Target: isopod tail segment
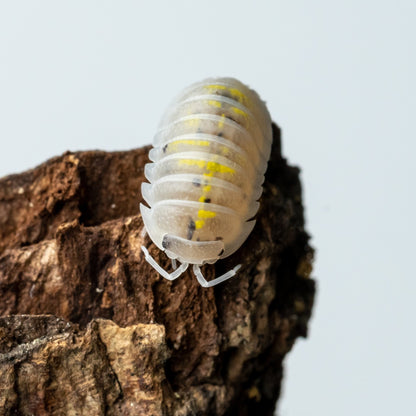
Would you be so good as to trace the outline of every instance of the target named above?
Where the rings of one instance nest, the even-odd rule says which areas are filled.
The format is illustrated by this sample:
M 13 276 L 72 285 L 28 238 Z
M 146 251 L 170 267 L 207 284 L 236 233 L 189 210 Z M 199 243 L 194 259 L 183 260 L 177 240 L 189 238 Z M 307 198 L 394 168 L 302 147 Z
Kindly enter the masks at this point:
M 189 265 L 188 263 L 183 263 L 176 269 L 176 261 L 172 261 L 175 270 L 171 273 L 169 273 L 161 267 L 149 253 L 145 246 L 140 246 L 145 256 L 145 260 L 164 278 L 171 281 L 176 279 L 186 271 Z M 223 282 L 236 275 L 237 271 L 241 268 L 241 264 L 237 265 L 232 269 L 224 274 L 208 282 L 204 277 L 200 269 L 199 265 L 193 263 L 193 271 L 197 279 L 201 286 L 206 288 L 211 287 Z

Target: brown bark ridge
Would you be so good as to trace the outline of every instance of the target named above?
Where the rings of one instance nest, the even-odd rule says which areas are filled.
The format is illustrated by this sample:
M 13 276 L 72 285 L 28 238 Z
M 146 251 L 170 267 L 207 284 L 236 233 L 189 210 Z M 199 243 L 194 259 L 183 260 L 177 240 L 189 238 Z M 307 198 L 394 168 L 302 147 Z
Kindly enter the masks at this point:
M 68 152 L 26 172 L 0 179 L 0 415 L 254 415 L 272 415 L 280 391 L 283 359 L 298 336 L 306 337 L 316 287 L 310 276 L 313 253 L 305 230 L 298 168 L 289 166 L 280 151 L 280 130 L 274 125 L 274 142 L 255 229 L 240 249 L 227 259 L 202 267 L 207 280 L 241 263 L 242 267 L 237 276 L 213 288 L 202 288 L 190 271 L 171 283 L 164 279 L 145 262 L 140 248 L 143 244 L 164 268 L 171 270 L 170 261 L 154 245 L 142 231 L 143 225 L 138 206 L 141 200 L 140 189 L 149 147 L 123 152 Z

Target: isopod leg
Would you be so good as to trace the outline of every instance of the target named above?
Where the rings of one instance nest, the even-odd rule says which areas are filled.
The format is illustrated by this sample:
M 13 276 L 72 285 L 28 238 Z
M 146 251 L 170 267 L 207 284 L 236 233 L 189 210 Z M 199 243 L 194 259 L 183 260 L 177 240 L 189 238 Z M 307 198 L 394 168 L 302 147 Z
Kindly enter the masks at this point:
M 223 282 L 224 281 L 236 275 L 237 271 L 241 268 L 241 264 L 238 265 L 226 273 L 208 282 L 203 276 L 201 271 L 198 265 L 194 264 L 193 267 L 193 271 L 197 279 L 201 286 L 206 287 L 211 287 Z
M 172 267 L 175 271 L 177 267 L 177 264 L 176 259 L 171 259 Z
M 141 246 L 141 248 L 145 256 L 145 260 L 163 277 L 168 280 L 173 280 L 179 277 L 188 267 L 188 263 L 182 263 L 174 272 L 170 273 L 170 274 L 161 267 L 153 258 L 149 253 L 147 249 L 143 246 Z

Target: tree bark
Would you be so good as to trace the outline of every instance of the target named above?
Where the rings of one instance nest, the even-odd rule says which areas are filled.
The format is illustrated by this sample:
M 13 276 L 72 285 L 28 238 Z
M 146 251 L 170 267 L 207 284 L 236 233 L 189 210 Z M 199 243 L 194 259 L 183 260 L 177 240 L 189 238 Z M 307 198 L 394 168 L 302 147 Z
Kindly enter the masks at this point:
M 274 142 L 255 229 L 240 249 L 232 256 L 202 269 L 208 280 L 241 263 L 242 267 L 236 277 L 213 288 L 202 288 L 189 271 L 173 282 L 166 281 L 145 262 L 140 248 L 143 244 L 164 268 L 170 270 L 170 262 L 142 231 L 143 225 L 138 206 L 141 201 L 140 188 L 149 147 L 123 152 L 68 152 L 24 173 L 0 179 L 0 415 L 55 415 L 272 415 L 279 394 L 282 377 L 282 361 L 298 336 L 306 337 L 315 292 L 314 281 L 309 278 L 313 254 L 305 231 L 298 169 L 287 164 L 280 151 L 280 130 L 274 125 Z

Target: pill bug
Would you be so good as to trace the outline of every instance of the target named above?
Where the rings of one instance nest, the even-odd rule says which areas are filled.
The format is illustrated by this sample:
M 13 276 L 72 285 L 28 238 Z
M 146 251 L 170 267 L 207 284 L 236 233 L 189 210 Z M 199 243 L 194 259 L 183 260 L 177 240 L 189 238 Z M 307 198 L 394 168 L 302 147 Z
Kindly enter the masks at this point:
M 153 147 L 149 153 L 150 163 L 145 165 L 145 176 L 150 183 L 142 183 L 142 195 L 149 207 L 141 204 L 140 209 L 146 230 L 155 245 L 171 258 L 175 270 L 170 274 L 155 262 L 146 248 L 142 247 L 146 260 L 166 279 L 172 280 L 178 278 L 192 263 L 194 273 L 201 285 L 205 287 L 213 286 L 235 275 L 240 265 L 209 282 L 203 277 L 199 266 L 206 263 L 211 264 L 234 253 L 244 242 L 255 225 L 254 217 L 258 209 L 267 163 L 270 155 L 272 139 L 271 119 L 268 110 L 255 91 L 234 78 L 213 78 L 192 84 L 178 95 L 163 117 L 153 143 Z M 176 259 L 182 264 L 176 269 Z

